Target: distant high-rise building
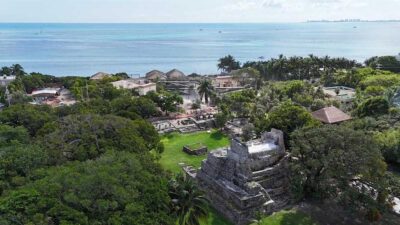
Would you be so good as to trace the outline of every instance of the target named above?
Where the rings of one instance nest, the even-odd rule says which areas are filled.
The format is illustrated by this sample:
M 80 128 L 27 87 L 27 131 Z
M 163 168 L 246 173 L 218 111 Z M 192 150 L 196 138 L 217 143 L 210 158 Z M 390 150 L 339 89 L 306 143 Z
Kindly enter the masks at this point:
M 400 61 L 400 52 L 396 57 L 397 60 Z

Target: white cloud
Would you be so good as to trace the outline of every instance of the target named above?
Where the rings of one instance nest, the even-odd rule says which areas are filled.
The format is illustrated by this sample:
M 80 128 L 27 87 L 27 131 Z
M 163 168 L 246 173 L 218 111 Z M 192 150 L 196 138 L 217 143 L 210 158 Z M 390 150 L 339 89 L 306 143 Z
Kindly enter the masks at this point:
M 235 21 L 271 21 L 275 22 L 280 21 L 286 22 L 295 21 L 305 21 L 311 19 L 338 19 L 349 18 L 372 19 L 400 19 L 400 15 L 396 14 L 395 8 L 400 8 L 400 0 L 380 0 L 379 2 L 374 0 L 311 0 L 231 0 L 225 5 L 221 7 L 227 18 L 235 18 Z
M 52 22 L 275 22 L 304 21 L 310 19 L 333 19 L 350 18 L 373 19 L 400 19 L 398 12 L 400 5 L 400 0 L 274 0 L 203 0 L 199 1 L 189 0 L 67 0 L 5 0 L 0 8 L 0 22 L 35 22 L 39 21 Z
M 304 10 L 315 9 L 336 9 L 348 7 L 362 7 L 368 5 L 365 1 L 361 2 L 362 1 L 348 0 L 295 0 L 297 1 L 289 0 L 235 0 L 230 4 L 225 7 L 226 9 L 235 10 L 250 10 L 266 8 L 267 9 L 284 9 L 289 10 L 300 9 Z M 396 1 L 400 1 L 400 0 L 393 0 Z
M 282 2 L 278 0 L 267 0 L 263 2 L 262 6 L 268 8 L 282 8 L 283 6 Z

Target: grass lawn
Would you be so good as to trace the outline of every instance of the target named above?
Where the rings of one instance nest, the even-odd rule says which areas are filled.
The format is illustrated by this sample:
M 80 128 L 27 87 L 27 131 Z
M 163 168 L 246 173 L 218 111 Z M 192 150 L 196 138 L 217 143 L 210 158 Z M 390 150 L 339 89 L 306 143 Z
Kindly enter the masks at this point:
M 276 213 L 271 216 L 263 218 L 259 223 L 255 223 L 251 225 L 319 225 L 313 221 L 310 216 L 307 215 L 301 212 L 299 212 L 295 210 L 291 210 L 289 211 L 281 211 Z M 203 221 L 202 220 L 201 225 L 233 225 L 227 220 L 218 214 L 215 210 L 211 210 L 208 217 L 207 221 Z
M 165 149 L 161 156 L 160 163 L 164 168 L 173 172 L 180 172 L 181 170 L 180 166 L 177 164 L 182 162 L 188 165 L 195 166 L 193 167 L 197 168 L 201 166 L 201 161 L 207 157 L 207 155 L 201 156 L 192 156 L 182 151 L 183 146 L 188 145 L 196 144 L 198 143 L 203 144 L 208 147 L 208 150 L 214 150 L 218 148 L 228 146 L 229 144 L 229 140 L 227 136 L 216 130 L 214 130 L 210 133 L 206 132 L 207 131 L 187 134 L 173 133 L 165 135 L 161 138 L 161 141 L 164 145 Z
M 282 211 L 274 214 L 271 216 L 263 218 L 259 223 L 255 223 L 251 225 L 318 225 L 309 216 L 303 213 L 295 211 L 296 210 L 291 210 L 289 211 Z

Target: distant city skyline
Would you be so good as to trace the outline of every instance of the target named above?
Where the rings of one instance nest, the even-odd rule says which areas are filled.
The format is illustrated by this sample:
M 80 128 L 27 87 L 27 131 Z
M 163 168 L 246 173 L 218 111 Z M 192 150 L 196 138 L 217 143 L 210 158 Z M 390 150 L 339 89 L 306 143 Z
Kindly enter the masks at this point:
M 0 22 L 39 22 L 92 23 L 156 23 L 160 22 L 171 23 L 180 23 L 184 22 L 193 23 L 233 22 L 302 22 L 310 20 L 337 20 L 354 18 L 364 20 L 396 20 L 400 19 L 398 12 L 400 5 L 400 0 L 366 0 L 362 1 L 352 0 L 203 0 L 199 1 L 181 0 L 70 0 L 66 1 L 58 0 L 5 0 L 1 2 L 0 13 Z

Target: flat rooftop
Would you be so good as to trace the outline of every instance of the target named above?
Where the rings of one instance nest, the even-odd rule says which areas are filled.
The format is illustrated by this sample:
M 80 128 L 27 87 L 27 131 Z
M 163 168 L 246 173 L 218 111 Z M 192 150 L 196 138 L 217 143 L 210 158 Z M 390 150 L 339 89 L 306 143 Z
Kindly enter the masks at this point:
M 257 153 L 269 151 L 277 149 L 278 147 L 276 144 L 268 142 L 254 141 L 250 141 L 252 142 L 247 142 L 246 144 L 248 148 L 248 150 L 250 154 L 255 153 Z

